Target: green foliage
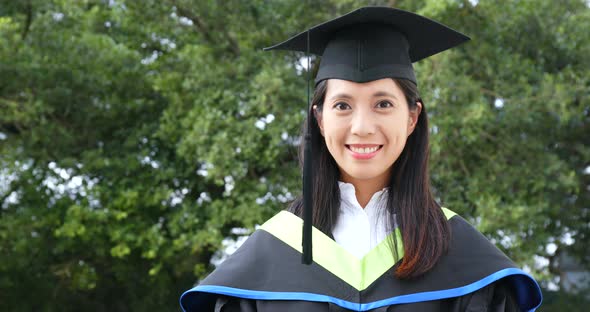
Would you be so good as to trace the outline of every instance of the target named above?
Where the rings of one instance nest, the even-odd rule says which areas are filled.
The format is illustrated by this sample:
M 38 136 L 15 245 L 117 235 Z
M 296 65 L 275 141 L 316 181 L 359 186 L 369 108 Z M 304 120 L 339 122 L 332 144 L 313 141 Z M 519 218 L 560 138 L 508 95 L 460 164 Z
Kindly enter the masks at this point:
M 562 291 L 556 292 L 545 291 L 543 294 L 544 300 L 541 311 L 546 312 L 574 311 L 583 311 L 585 305 L 586 307 L 590 304 L 590 300 L 587 295 L 588 293 L 587 291 L 574 294 L 567 293 Z
M 212 269 L 210 259 L 233 227 L 251 228 L 286 206 L 286 202 L 301 191 L 295 146 L 305 109 L 305 77 L 298 70 L 298 55 L 260 50 L 314 24 L 365 4 L 392 4 L 419 12 L 461 30 L 473 38 L 472 42 L 416 64 L 420 87 L 431 122 L 432 181 L 443 204 L 472 220 L 486 235 L 498 241 L 510 256 L 546 282 L 556 277 L 545 267 L 535 266 L 533 255 L 552 258 L 545 246 L 553 242 L 561 249 L 564 235 L 571 235 L 575 243 L 572 249 L 580 259 L 588 256 L 590 175 L 582 173 L 590 163 L 589 95 L 590 85 L 590 10 L 584 1 L 477 1 L 377 1 L 191 1 L 187 0 L 147 1 L 47 1 L 0 1 L 0 240 L 0 303 L 8 311 L 176 311 L 178 296 Z

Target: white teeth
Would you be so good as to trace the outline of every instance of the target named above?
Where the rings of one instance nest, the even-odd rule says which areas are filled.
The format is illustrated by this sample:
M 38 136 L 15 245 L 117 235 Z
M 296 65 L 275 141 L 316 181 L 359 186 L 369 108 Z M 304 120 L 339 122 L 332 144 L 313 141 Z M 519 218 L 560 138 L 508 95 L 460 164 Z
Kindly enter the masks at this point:
M 369 148 L 359 148 L 351 146 L 350 147 L 350 148 L 353 152 L 362 154 L 366 154 L 374 152 L 379 148 L 378 146 Z

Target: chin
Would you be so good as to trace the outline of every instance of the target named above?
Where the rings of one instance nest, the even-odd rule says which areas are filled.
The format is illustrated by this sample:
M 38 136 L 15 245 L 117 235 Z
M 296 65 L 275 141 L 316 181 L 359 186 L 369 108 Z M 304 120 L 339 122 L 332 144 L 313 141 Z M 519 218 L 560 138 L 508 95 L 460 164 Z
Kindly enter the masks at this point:
M 358 169 L 347 171 L 345 170 L 348 176 L 356 180 L 370 180 L 378 178 L 381 178 L 385 172 L 381 172 L 366 170 L 361 169 L 363 168 L 358 168 Z

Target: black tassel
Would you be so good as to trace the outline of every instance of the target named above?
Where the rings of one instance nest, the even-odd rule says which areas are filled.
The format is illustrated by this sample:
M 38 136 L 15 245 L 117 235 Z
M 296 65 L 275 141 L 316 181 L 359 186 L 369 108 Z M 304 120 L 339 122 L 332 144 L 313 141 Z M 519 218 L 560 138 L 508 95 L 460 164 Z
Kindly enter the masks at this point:
M 303 212 L 304 225 L 303 223 L 302 246 L 303 251 L 302 260 L 303 264 L 309 265 L 313 262 L 312 243 L 313 208 L 312 187 L 313 180 L 312 161 L 312 155 L 311 132 L 312 121 L 310 95 L 310 73 L 311 73 L 309 52 L 310 48 L 310 34 L 308 30 L 307 35 L 307 100 L 308 104 L 307 111 L 307 121 L 308 119 L 307 131 L 305 137 L 303 179 L 303 203 L 304 207 Z
M 303 235 L 302 239 L 303 243 L 303 263 L 308 265 L 312 263 L 313 259 L 312 252 L 312 229 L 313 219 L 312 182 L 312 175 L 311 152 L 311 136 L 309 133 L 305 135 L 304 166 L 303 190 L 304 196 L 304 214 Z

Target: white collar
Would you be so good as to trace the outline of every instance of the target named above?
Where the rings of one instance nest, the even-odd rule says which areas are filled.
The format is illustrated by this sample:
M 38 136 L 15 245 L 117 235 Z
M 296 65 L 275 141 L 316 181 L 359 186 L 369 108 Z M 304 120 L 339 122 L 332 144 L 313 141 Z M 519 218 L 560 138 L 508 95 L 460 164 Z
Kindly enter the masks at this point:
M 356 198 L 354 184 L 339 182 L 341 201 L 340 208 L 337 221 L 332 232 L 335 241 L 342 246 L 352 254 L 360 259 L 384 239 L 389 234 L 388 225 L 389 214 L 386 209 L 388 187 L 374 193 L 369 202 L 363 210 Z
M 339 186 L 340 190 L 341 200 L 341 208 L 358 208 L 363 209 L 360 205 L 356 197 L 356 192 L 355 188 L 353 184 L 340 181 L 338 181 Z M 377 210 L 376 208 L 382 208 L 386 202 L 387 198 L 388 187 L 386 187 L 381 190 L 373 194 L 371 198 L 367 204 L 364 209 L 367 212 Z

